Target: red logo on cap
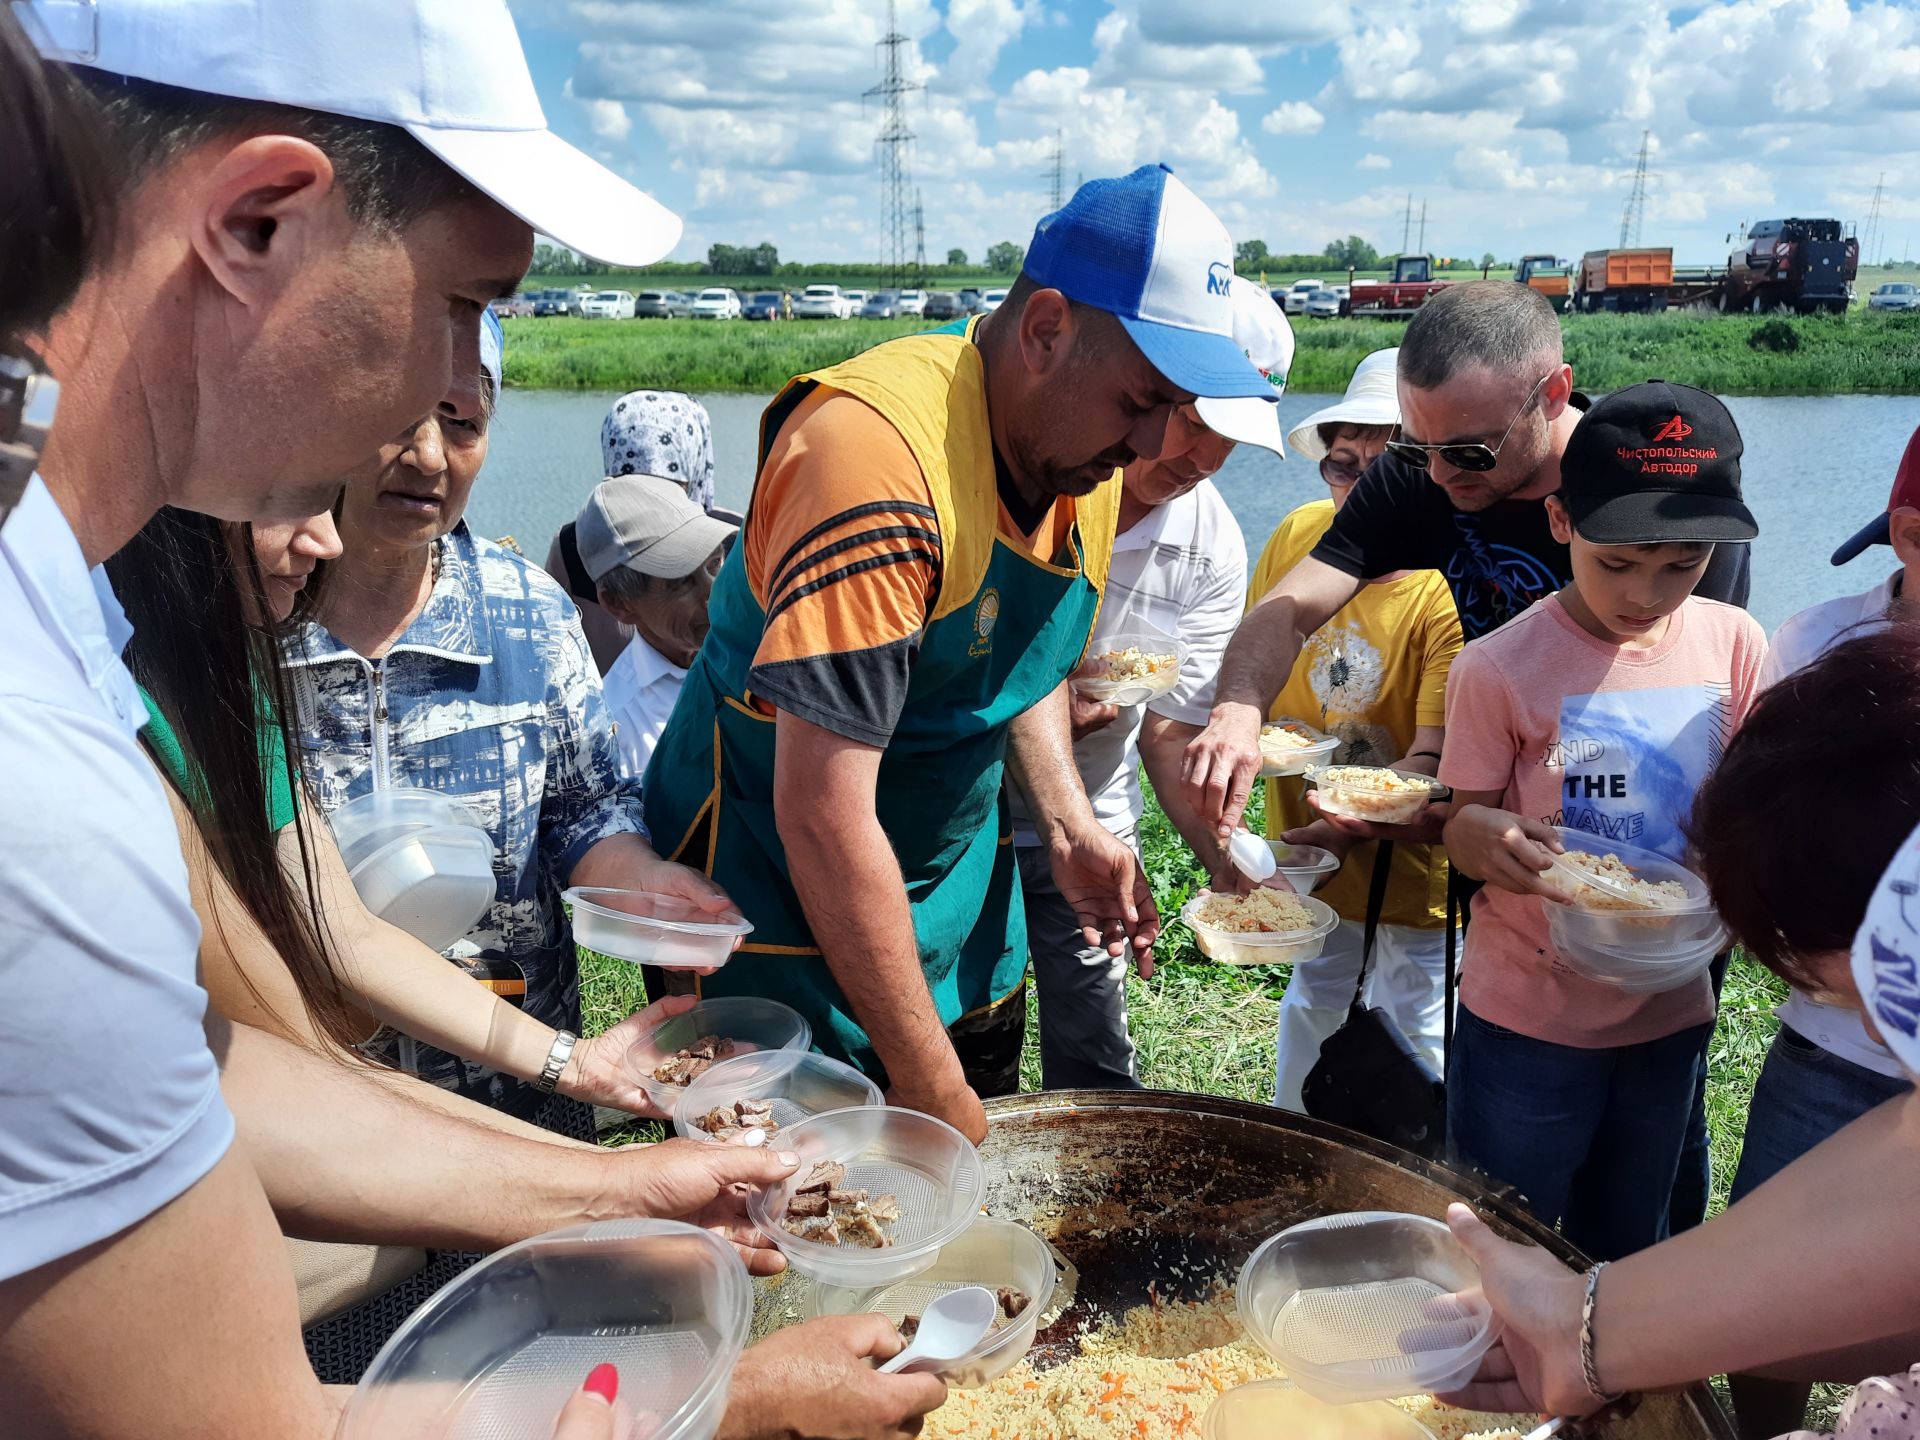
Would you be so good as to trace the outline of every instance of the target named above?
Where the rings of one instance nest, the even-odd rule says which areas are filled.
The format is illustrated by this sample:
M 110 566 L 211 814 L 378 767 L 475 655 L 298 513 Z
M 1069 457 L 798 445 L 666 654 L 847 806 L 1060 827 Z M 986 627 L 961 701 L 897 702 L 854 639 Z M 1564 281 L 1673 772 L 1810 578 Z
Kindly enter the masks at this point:
M 1693 433 L 1693 427 L 1685 423 L 1680 415 L 1676 414 L 1650 437 L 1653 442 L 1671 442 L 1685 439 Z

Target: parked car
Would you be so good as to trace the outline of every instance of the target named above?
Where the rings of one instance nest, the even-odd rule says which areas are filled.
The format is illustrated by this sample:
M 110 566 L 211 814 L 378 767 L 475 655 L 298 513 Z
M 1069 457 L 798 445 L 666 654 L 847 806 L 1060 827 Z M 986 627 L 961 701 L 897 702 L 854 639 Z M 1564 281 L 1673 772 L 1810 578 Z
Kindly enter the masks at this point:
M 904 316 L 920 317 L 924 315 L 928 298 L 927 292 L 917 289 L 907 289 L 899 292 L 897 304 L 897 314 Z
M 893 319 L 899 314 L 898 292 L 887 290 L 880 290 L 872 293 L 862 305 L 859 313 L 862 319 Z
M 753 292 L 742 301 L 741 317 L 749 320 L 766 321 L 780 320 L 784 315 L 783 295 L 779 292 Z
M 1322 282 L 1317 279 L 1302 279 L 1293 283 L 1286 293 L 1283 306 L 1286 313 L 1290 315 L 1306 313 L 1307 302 L 1313 293 L 1322 287 Z
M 534 316 L 577 316 L 581 314 L 581 305 L 584 298 L 593 292 L 578 292 L 566 289 L 545 289 L 529 292 L 526 298 L 532 302 Z
M 647 290 L 638 293 L 635 309 L 636 316 L 651 318 L 672 318 L 679 312 L 675 302 L 678 297 L 672 292 L 661 290 Z
M 536 313 L 533 302 L 524 295 L 516 295 L 511 297 L 498 298 L 489 302 L 489 307 L 497 317 L 503 318 L 514 317 L 530 317 Z
M 848 296 L 836 284 L 810 284 L 794 303 L 793 311 L 795 318 L 834 319 L 844 320 L 851 317 L 852 309 Z
M 727 287 L 709 287 L 699 292 L 692 305 L 692 317 L 700 319 L 738 319 L 743 308 L 737 292 Z
M 603 290 L 593 294 L 582 303 L 582 315 L 588 318 L 634 318 L 636 314 L 636 297 L 633 293 L 622 290 Z
M 1920 311 L 1920 287 L 1910 283 L 1890 282 L 1877 287 L 1868 298 L 1868 309 L 1878 311 Z
M 864 289 L 847 289 L 844 293 L 848 306 L 849 317 L 856 317 L 860 316 L 871 293 Z
M 921 313 L 926 319 L 948 321 L 968 315 L 971 309 L 963 300 L 959 292 L 946 290 L 935 290 L 927 293 Z
M 1311 318 L 1336 318 L 1348 312 L 1348 305 L 1350 297 L 1350 287 L 1343 285 L 1321 286 L 1309 296 L 1305 313 Z
M 958 292 L 961 303 L 964 307 L 967 314 L 978 313 L 982 292 L 980 288 L 974 287 L 964 287 Z
M 975 313 L 992 314 L 1006 300 L 1010 292 L 1008 288 L 994 288 L 983 291 Z

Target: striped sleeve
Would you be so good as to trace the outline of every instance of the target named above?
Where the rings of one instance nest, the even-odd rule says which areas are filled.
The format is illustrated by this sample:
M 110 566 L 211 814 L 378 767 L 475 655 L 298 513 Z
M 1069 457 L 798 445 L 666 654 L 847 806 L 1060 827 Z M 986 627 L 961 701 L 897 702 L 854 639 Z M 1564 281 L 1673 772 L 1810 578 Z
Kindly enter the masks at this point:
M 758 482 L 745 536 L 749 582 L 767 617 L 748 683 L 760 701 L 860 743 L 885 747 L 903 708 L 914 654 L 942 580 L 942 542 L 927 483 L 905 441 L 876 411 L 852 397 L 823 392 L 803 402 L 775 441 Z

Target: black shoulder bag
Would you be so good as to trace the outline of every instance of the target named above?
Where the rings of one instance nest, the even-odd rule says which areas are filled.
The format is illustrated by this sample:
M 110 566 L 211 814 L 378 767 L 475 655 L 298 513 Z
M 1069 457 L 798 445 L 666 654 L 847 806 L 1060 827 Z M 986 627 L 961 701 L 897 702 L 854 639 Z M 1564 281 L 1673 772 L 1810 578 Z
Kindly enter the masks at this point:
M 1346 1022 L 1324 1044 L 1303 1085 L 1303 1104 L 1307 1114 L 1354 1130 L 1418 1154 L 1439 1158 L 1444 1148 L 1445 1104 L 1443 1080 L 1383 1010 L 1363 1003 L 1391 866 L 1393 842 L 1379 842 L 1372 874 L 1363 941 L 1363 961 Z M 1450 1049 L 1455 962 L 1452 895 L 1450 885 L 1447 939 L 1445 1049 Z

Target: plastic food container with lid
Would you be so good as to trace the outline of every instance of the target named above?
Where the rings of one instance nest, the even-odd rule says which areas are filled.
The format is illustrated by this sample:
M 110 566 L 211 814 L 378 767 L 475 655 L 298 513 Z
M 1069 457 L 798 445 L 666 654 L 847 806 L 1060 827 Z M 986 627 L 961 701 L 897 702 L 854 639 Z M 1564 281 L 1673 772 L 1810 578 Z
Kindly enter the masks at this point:
M 1309 766 L 1302 772 L 1317 791 L 1322 812 L 1376 824 L 1406 824 L 1415 819 L 1430 803 L 1447 798 L 1451 790 L 1432 777 L 1420 773 L 1389 768 L 1348 765 Z
M 1432 1431 L 1403 1410 L 1379 1401 L 1354 1404 L 1328 1404 L 1283 1378 L 1240 1385 L 1224 1391 L 1207 1410 L 1202 1424 L 1202 1440 L 1351 1440 L 1436 1440 Z
M 785 1255 L 795 1271 L 819 1283 L 862 1289 L 903 1281 L 935 1266 L 940 1252 L 975 1222 L 985 1187 L 985 1173 L 974 1146 L 961 1133 L 938 1119 L 905 1109 L 874 1107 L 833 1111 L 804 1120 L 779 1135 L 780 1146 L 801 1156 L 793 1179 L 749 1193 L 748 1215 Z M 885 1227 L 893 1244 L 879 1249 L 801 1239 L 782 1226 L 789 1202 L 822 1161 L 845 1165 L 844 1189 L 865 1189 L 873 1198 L 894 1195 L 901 1218 Z
M 1200 919 L 1197 912 L 1210 895 L 1203 891 L 1191 898 L 1181 911 L 1181 919 L 1193 930 L 1198 948 L 1212 960 L 1233 965 L 1300 964 L 1318 957 L 1340 920 L 1330 906 L 1303 893 L 1297 899 L 1313 918 L 1310 924 L 1299 929 L 1270 932 L 1239 932 L 1218 928 Z
M 1497 1335 L 1497 1320 L 1481 1292 L 1478 1270 L 1441 1221 L 1396 1212 L 1361 1212 L 1328 1216 L 1289 1228 L 1260 1245 L 1241 1271 L 1236 1294 L 1238 1313 L 1247 1330 L 1302 1390 L 1335 1404 L 1453 1391 L 1469 1380 Z
M 1542 880 L 1561 890 L 1571 908 L 1593 918 L 1584 924 L 1582 934 L 1597 943 L 1636 946 L 1667 942 L 1683 944 L 1703 937 L 1718 924 L 1706 882 L 1683 865 L 1653 851 L 1572 828 L 1555 827 L 1556 834 L 1566 853 L 1554 857 Z M 1617 881 L 1580 870 L 1567 857 L 1578 851 L 1600 859 L 1613 855 L 1632 872 L 1634 879 L 1654 884 L 1669 883 L 1679 886 L 1685 895 L 1648 897 Z
M 1686 940 L 1669 936 L 1650 943 L 1623 946 L 1611 944 L 1593 934 L 1596 920 L 1608 927 L 1616 923 L 1612 918 L 1545 901 L 1550 941 L 1564 964 L 1584 977 L 1633 993 L 1652 993 L 1678 988 L 1706 973 L 1730 939 L 1714 911 L 1708 911 L 1694 923 L 1702 932 Z
M 623 1431 L 660 1440 L 709 1440 L 720 1426 L 734 1368 L 748 1337 L 752 1313 L 751 1281 L 730 1245 L 703 1229 L 669 1220 L 613 1220 L 555 1231 L 511 1245 L 460 1275 L 413 1314 L 382 1348 L 349 1399 L 342 1427 L 342 1440 L 493 1440 L 550 1436 L 561 1409 L 596 1365 L 611 1362 L 619 1371 Z
M 1301 895 L 1309 895 L 1339 871 L 1341 861 L 1329 851 L 1319 847 L 1291 844 L 1282 840 L 1268 840 L 1267 844 L 1274 855 L 1277 875 L 1284 877 L 1295 892 Z
M 694 1122 L 714 1109 L 748 1099 L 769 1101 L 780 1148 L 787 1148 L 787 1128 L 818 1114 L 857 1107 L 880 1107 L 885 1099 L 877 1086 L 855 1068 L 829 1057 L 795 1049 L 744 1055 L 721 1061 L 681 1091 L 671 1113 L 675 1132 L 682 1137 L 719 1144 Z
M 328 821 L 350 879 L 367 910 L 439 951 L 462 939 L 485 914 L 496 895 L 493 839 L 467 807 L 437 791 L 416 787 L 389 787 L 371 791 L 333 810 Z
M 731 958 L 735 942 L 755 928 L 739 915 L 717 917 L 678 897 L 632 890 L 575 886 L 562 894 L 571 907 L 575 943 L 613 957 L 665 969 L 719 969 Z
M 714 1036 L 731 1043 L 733 1050 L 721 1060 L 767 1051 L 806 1051 L 811 1043 L 811 1026 L 797 1011 L 776 1001 L 754 996 L 725 996 L 703 999 L 681 1014 L 660 1017 L 643 1027 L 623 1058 L 624 1068 L 637 1086 L 657 1105 L 669 1110 L 686 1086 L 656 1079 L 654 1072 L 661 1065 L 705 1036 Z
M 1028 1353 L 1054 1296 L 1058 1266 L 1048 1245 L 1024 1225 L 982 1217 L 940 1251 L 933 1266 L 905 1281 L 869 1289 L 816 1284 L 809 1288 L 805 1303 L 809 1318 L 866 1313 L 881 1313 L 897 1326 L 905 1316 L 922 1314 L 939 1295 L 975 1284 L 996 1292 L 1008 1286 L 1028 1296 L 1026 1309 L 987 1335 L 972 1351 L 938 1371 L 950 1385 L 968 1389 L 986 1385 L 1010 1371 Z
M 1263 777 L 1276 777 L 1302 774 L 1307 766 L 1323 764 L 1329 760 L 1339 745 L 1339 740 L 1297 720 L 1285 719 L 1267 723 L 1261 729 L 1259 742 L 1262 764 L 1258 774 Z M 1308 742 L 1302 745 L 1275 743 L 1273 734 L 1282 730 Z
M 1127 707 L 1143 704 L 1170 692 L 1175 687 L 1190 650 L 1183 641 L 1152 631 L 1121 631 L 1094 640 L 1084 661 L 1071 677 L 1074 690 L 1081 695 L 1097 702 Z M 1130 650 L 1139 652 L 1139 657 L 1156 661 L 1150 673 L 1139 675 L 1113 674 L 1117 657 Z

